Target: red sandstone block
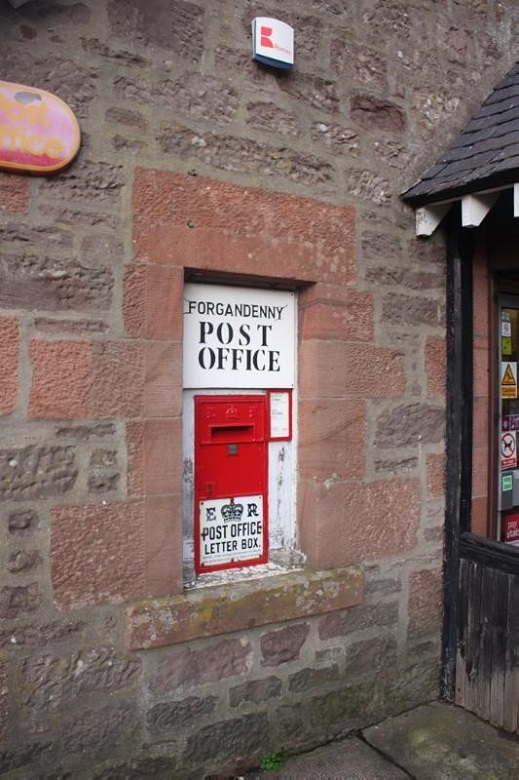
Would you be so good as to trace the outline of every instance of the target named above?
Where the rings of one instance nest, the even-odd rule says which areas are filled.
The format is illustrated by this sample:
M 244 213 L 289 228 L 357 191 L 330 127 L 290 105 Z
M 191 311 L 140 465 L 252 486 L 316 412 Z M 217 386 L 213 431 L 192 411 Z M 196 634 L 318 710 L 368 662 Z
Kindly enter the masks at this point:
M 488 336 L 489 332 L 489 306 L 490 292 L 488 275 L 488 271 L 486 267 L 486 258 L 485 265 L 482 269 L 475 267 L 473 281 L 474 313 L 473 318 L 474 336 Z
M 270 192 L 207 179 L 154 170 L 136 169 L 133 194 L 135 215 L 134 235 L 137 261 L 221 269 L 223 261 L 226 268 L 260 276 L 322 280 L 346 284 L 355 278 L 355 245 L 354 208 L 340 207 L 286 194 Z
M 477 398 L 490 398 L 490 350 L 488 337 L 479 337 L 474 340 L 473 358 L 474 364 L 473 372 L 474 382 L 474 396 Z
M 2 175 L 0 181 L 0 210 L 9 213 L 27 213 L 29 206 L 29 192 L 30 178 L 17 175 L 11 175 L 2 170 Z
M 0 414 L 8 414 L 16 410 L 18 389 L 18 368 L 20 341 L 18 320 L 14 317 L 0 317 Z
M 183 585 L 182 556 L 183 545 L 182 540 L 183 530 L 182 515 L 182 502 L 181 493 L 173 495 L 148 497 L 144 500 L 144 518 L 146 581 L 146 594 L 154 596 L 182 593 Z
M 299 386 L 301 398 L 344 398 L 348 397 L 371 398 L 386 398 L 401 395 L 406 387 L 401 352 L 384 348 L 377 348 L 370 345 L 316 340 L 302 343 L 299 350 L 300 364 Z
M 484 446 L 477 449 L 473 449 L 472 458 L 472 495 L 474 498 L 479 497 L 487 497 L 489 489 L 489 473 L 491 466 L 489 454 L 489 442 Z
M 29 353 L 32 366 L 32 381 L 29 404 L 29 415 L 33 417 L 54 418 L 82 418 L 90 416 L 90 402 L 93 379 L 93 367 L 92 346 L 89 342 L 33 340 L 30 346 Z
M 318 339 L 336 339 L 346 341 L 359 341 L 372 342 L 374 329 L 374 309 L 372 295 L 367 293 L 331 285 L 317 284 L 300 293 L 300 335 L 303 340 Z
M 146 553 L 144 527 L 144 511 L 142 502 L 127 502 L 127 503 L 57 508 L 52 511 L 51 546 L 51 568 L 55 602 L 59 609 L 70 609 L 103 604 L 115 603 L 146 595 Z
M 181 476 L 182 431 L 181 418 L 173 420 L 163 419 L 145 421 L 143 431 L 144 465 L 144 495 L 177 494 L 182 493 Z
M 179 341 L 182 337 L 182 305 L 183 273 L 181 269 L 148 264 L 149 265 L 133 265 L 127 268 L 125 273 L 123 311 L 126 330 L 131 337 L 158 340 L 168 340 Z
M 132 497 L 140 496 L 144 496 L 144 474 L 145 470 L 144 465 L 145 460 L 144 455 L 144 421 L 135 421 L 127 423 L 126 428 L 126 438 L 128 465 L 127 477 L 128 495 Z
M 382 480 L 368 484 L 337 481 L 331 478 L 321 483 L 309 480 L 302 482 L 300 488 L 300 528 L 302 548 L 308 557 L 309 564 L 315 568 L 332 568 L 366 560 L 374 560 L 397 554 L 402 554 L 414 548 L 416 541 L 416 532 L 420 514 L 420 486 L 418 480 Z
M 488 529 L 490 516 L 489 511 L 489 501 L 487 496 L 482 496 L 477 498 L 473 498 L 471 505 L 472 509 L 471 518 L 471 529 L 472 533 L 485 537 L 490 533 Z
M 427 482 L 429 495 L 433 498 L 440 498 L 444 496 L 445 474 L 445 454 L 429 454 L 426 459 L 427 469 Z
M 411 573 L 408 585 L 409 594 L 408 611 L 408 632 L 410 637 L 416 638 L 434 634 L 436 637 L 441 628 L 441 624 L 443 601 L 443 594 L 442 585 L 443 581 L 441 569 L 426 569 Z
M 425 355 L 425 366 L 427 378 L 427 389 L 429 394 L 436 395 L 445 395 L 446 387 L 446 342 L 444 338 L 428 338 L 426 342 Z
M 144 399 L 143 414 L 146 418 L 165 417 L 177 417 L 181 415 L 182 393 L 182 343 L 151 342 L 146 344 L 145 351 Z
M 473 432 L 473 445 L 476 449 L 484 446 L 488 446 L 489 439 L 490 417 L 490 405 L 489 398 L 474 398 Z
M 127 417 L 138 417 L 142 415 L 144 404 L 145 348 L 144 343 L 118 342 L 95 342 L 92 347 L 94 376 L 92 385 L 90 402 L 91 416 L 96 417 L 120 416 Z
M 304 477 L 320 479 L 332 478 L 345 479 L 354 479 L 363 477 L 365 472 L 367 427 L 366 412 L 366 405 L 364 401 L 356 401 L 324 399 L 313 401 L 301 401 L 299 405 L 299 472 Z

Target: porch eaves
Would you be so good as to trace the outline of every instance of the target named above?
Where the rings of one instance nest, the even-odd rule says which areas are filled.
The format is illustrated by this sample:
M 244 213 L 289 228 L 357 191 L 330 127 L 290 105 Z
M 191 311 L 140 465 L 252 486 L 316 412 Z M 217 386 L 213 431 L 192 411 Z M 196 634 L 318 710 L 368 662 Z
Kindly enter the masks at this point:
M 519 64 L 517 62 L 484 102 L 479 110 L 470 120 L 442 157 L 411 187 L 402 194 L 403 200 L 413 207 L 426 211 L 428 216 L 436 215 L 432 222 L 441 220 L 452 202 L 462 199 L 462 205 L 466 205 L 466 211 L 472 211 L 474 204 L 485 216 L 499 191 L 517 183 L 519 179 Z M 468 221 L 465 225 L 472 226 L 480 223 Z M 429 235 L 432 230 L 424 230 L 421 234 Z M 466 196 L 472 196 L 468 202 L 463 202 Z M 424 222 L 424 212 L 420 219 Z M 417 213 L 417 233 L 419 221 Z

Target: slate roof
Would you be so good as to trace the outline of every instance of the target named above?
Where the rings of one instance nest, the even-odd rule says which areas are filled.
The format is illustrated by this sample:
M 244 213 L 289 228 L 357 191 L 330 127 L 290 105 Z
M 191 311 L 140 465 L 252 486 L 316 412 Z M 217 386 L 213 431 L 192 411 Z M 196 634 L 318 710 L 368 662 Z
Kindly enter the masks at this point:
M 424 174 L 420 180 L 402 195 L 403 199 L 415 207 L 460 197 L 464 195 L 504 186 L 519 182 L 519 63 L 516 64 L 494 90 L 440 159 Z

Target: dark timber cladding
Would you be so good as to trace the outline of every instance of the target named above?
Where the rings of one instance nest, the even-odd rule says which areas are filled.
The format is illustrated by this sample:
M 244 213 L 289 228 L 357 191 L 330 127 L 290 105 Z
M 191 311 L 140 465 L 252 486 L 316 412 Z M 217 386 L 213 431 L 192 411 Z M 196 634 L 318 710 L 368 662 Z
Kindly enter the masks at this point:
M 447 200 L 485 189 L 497 188 L 517 181 L 519 162 L 519 64 L 517 62 L 484 102 L 480 110 L 474 115 L 442 157 L 422 176 L 420 180 L 403 194 L 403 199 L 416 207 L 430 203 Z
M 456 674 L 456 702 L 494 725 L 511 732 L 518 732 L 519 685 L 519 660 L 517 648 L 519 643 L 519 577 L 498 570 L 474 561 L 462 560 L 460 572 L 461 614 L 459 643 Z

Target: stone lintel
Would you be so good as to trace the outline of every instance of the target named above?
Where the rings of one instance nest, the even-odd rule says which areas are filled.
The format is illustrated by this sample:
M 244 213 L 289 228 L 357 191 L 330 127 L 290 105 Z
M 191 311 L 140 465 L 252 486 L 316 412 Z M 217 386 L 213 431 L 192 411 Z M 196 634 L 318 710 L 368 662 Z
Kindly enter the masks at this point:
M 139 650 L 186 642 L 196 639 L 251 629 L 259 626 L 312 616 L 343 609 L 363 603 L 364 575 L 359 567 L 351 566 L 346 568 L 317 571 L 297 571 L 275 576 L 219 586 L 195 589 L 180 596 L 141 600 L 127 607 L 129 649 Z

